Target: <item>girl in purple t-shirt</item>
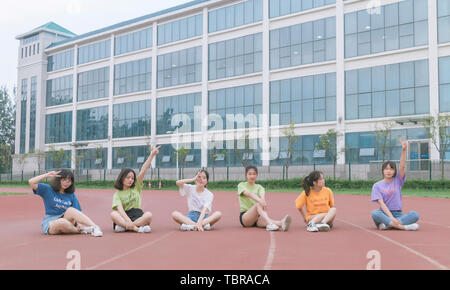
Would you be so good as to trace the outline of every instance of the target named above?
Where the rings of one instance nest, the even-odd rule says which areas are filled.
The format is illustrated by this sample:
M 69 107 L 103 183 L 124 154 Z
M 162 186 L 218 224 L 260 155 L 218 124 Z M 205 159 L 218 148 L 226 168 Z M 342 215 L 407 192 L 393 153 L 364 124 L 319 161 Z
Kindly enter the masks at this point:
M 403 230 L 416 230 L 420 227 L 416 223 L 419 218 L 417 212 L 410 212 L 404 216 L 402 212 L 402 202 L 401 189 L 406 179 L 405 171 L 406 161 L 406 153 L 408 144 L 406 140 L 401 140 L 402 148 L 399 171 L 397 171 L 395 162 L 389 161 L 384 162 L 382 166 L 382 171 L 384 179 L 374 184 L 372 190 L 372 201 L 376 202 L 380 205 L 380 209 L 372 211 L 372 217 L 378 229 L 383 230 L 393 228 Z

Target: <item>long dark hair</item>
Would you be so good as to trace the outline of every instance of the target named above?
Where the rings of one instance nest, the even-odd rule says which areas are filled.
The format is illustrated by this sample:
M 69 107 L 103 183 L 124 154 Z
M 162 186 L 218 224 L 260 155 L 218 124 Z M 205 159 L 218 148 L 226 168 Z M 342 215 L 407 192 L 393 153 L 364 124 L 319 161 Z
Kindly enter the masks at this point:
M 56 177 L 52 179 L 49 183 L 52 188 L 55 192 L 60 192 L 61 186 L 61 179 L 65 179 L 69 177 L 71 181 L 71 186 L 64 190 L 64 194 L 65 193 L 71 194 L 75 192 L 74 177 L 74 176 L 71 170 L 67 169 L 59 169 L 55 172 L 61 171 L 58 175 L 61 177 Z
M 393 176 L 394 177 L 396 177 L 397 171 L 396 167 L 396 163 L 392 161 L 387 161 L 382 164 L 382 175 L 384 179 L 384 169 L 389 165 L 393 170 L 394 168 L 395 172 Z
M 302 186 L 304 190 L 306 195 L 309 196 L 309 194 L 312 186 L 313 188 L 314 184 L 313 181 L 318 181 L 323 173 L 320 171 L 312 171 L 310 174 L 303 179 Z
M 131 172 L 133 173 L 134 177 L 134 181 L 130 188 L 134 188 L 135 186 L 136 178 L 136 174 L 134 170 L 129 168 L 126 168 L 122 169 L 114 184 L 114 188 L 118 189 L 119 190 L 123 190 L 123 182 L 126 176 Z

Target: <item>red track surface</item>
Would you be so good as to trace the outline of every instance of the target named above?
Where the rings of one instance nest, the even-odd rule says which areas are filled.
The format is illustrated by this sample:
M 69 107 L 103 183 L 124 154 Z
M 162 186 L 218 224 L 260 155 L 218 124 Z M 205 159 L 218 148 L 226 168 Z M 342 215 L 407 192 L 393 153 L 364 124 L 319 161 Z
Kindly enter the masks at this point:
M 222 269 L 236 270 L 291 269 L 365 269 L 372 258 L 367 258 L 368 251 L 375 250 L 379 252 L 381 269 L 450 269 L 450 199 L 403 197 L 404 211 L 415 210 L 420 216 L 418 232 L 393 231 L 377 231 L 372 221 L 370 212 L 377 207 L 367 196 L 335 195 L 335 202 L 338 212 L 334 227 L 329 233 L 307 233 L 294 204 L 297 193 L 267 193 L 269 216 L 279 220 L 288 212 L 294 219 L 289 232 L 268 232 L 264 229 L 245 229 L 240 226 L 238 199 L 235 192 L 215 192 L 213 211 L 220 210 L 223 216 L 211 232 L 180 232 L 170 213 L 175 210 L 187 212 L 186 200 L 175 191 L 143 191 L 143 210 L 153 212 L 152 230 L 151 234 L 125 233 L 113 233 L 110 217 L 113 190 L 77 190 L 77 196 L 85 213 L 102 228 L 104 236 L 100 238 L 82 235 L 47 236 L 42 233 L 40 227 L 44 212 L 43 202 L 40 197 L 32 194 L 31 190 L 0 188 L 0 192 L 26 192 L 30 194 L 15 196 L 0 196 L 0 269 L 65 269 L 70 260 L 66 256 L 70 250 L 77 250 L 81 256 L 81 269 L 173 269 L 182 270 L 205 269 L 209 270 Z

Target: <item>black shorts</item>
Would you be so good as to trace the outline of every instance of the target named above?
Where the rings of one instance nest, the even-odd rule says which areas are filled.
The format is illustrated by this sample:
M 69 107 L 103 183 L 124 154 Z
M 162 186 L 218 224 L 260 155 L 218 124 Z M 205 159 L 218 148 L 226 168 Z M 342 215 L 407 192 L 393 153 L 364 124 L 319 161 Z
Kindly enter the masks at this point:
M 257 222 L 256 222 L 251 226 L 245 226 L 243 223 L 242 216 L 247 212 L 241 212 L 239 218 L 240 222 L 243 227 L 255 227 L 257 226 Z
M 133 222 L 139 218 L 143 216 L 144 213 L 143 213 L 142 209 L 137 208 L 133 208 L 125 212 L 127 215 Z M 113 224 L 113 228 L 114 230 L 116 225 L 114 222 Z

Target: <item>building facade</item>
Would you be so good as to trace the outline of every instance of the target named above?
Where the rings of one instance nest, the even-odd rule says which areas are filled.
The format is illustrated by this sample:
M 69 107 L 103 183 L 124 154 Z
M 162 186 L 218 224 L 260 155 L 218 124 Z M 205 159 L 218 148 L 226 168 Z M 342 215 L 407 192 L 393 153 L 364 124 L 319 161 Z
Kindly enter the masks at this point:
M 330 156 L 317 147 L 319 136 L 334 128 L 342 133 L 337 140 L 337 150 L 339 164 L 352 163 L 367 164 L 372 161 L 384 159 L 399 160 L 401 147 L 398 138 L 405 135 L 410 142 L 408 159 L 438 160 L 439 156 L 420 121 L 424 118 L 450 112 L 450 0 L 359 1 L 325 0 L 247 0 L 241 1 L 197 0 L 185 4 L 81 35 L 76 35 L 52 22 L 19 37 L 17 121 L 15 170 L 30 169 L 64 167 L 91 169 L 116 169 L 124 167 L 140 167 L 148 153 L 148 144 L 162 145 L 154 166 L 160 168 L 241 166 L 243 160 L 261 166 L 282 166 L 288 157 L 292 165 L 331 164 Z M 388 121 L 392 123 L 387 150 L 381 150 L 375 134 Z M 287 154 L 288 140 L 282 130 L 294 122 L 295 139 L 292 154 Z M 25 167 L 18 156 L 29 152 Z M 183 158 L 177 158 L 176 149 L 186 148 L 186 152 L 177 151 Z

